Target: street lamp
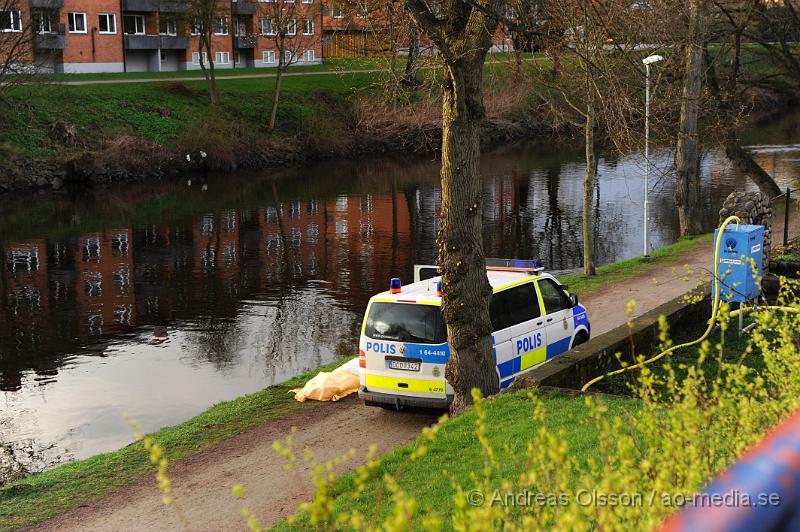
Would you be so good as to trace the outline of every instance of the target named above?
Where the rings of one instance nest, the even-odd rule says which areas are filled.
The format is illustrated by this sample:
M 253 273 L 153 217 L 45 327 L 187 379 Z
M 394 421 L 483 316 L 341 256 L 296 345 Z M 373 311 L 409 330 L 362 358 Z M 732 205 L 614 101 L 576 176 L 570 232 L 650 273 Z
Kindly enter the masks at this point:
M 650 163 L 649 156 L 649 137 L 650 81 L 650 65 L 658 62 L 664 59 L 661 55 L 651 55 L 641 60 L 646 68 L 646 105 L 645 144 L 645 167 L 644 190 L 644 257 L 649 258 L 648 235 L 648 188 Z

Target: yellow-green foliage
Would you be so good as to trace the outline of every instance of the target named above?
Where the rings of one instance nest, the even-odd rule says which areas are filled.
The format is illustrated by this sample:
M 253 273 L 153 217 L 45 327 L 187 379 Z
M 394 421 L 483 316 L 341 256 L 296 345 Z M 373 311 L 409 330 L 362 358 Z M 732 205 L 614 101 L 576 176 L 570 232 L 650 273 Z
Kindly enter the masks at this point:
M 425 429 L 405 461 L 392 471 L 382 470 L 375 446 L 370 448 L 366 462 L 352 474 L 352 489 L 337 494 L 336 466 L 356 455 L 355 449 L 338 459 L 318 464 L 308 449 L 302 459 L 310 465 L 316 490 L 312 500 L 300 506 L 299 513 L 288 520 L 290 526 L 323 530 L 492 530 L 503 528 L 509 530 L 555 529 L 560 530 L 652 530 L 767 432 L 800 405 L 800 359 L 796 350 L 800 332 L 799 307 L 792 294 L 797 286 L 784 283 L 780 304 L 793 310 L 764 309 L 754 312 L 756 325 L 748 345 L 737 364 L 724 361 L 723 343 L 730 316 L 727 305 L 722 305 L 718 318 L 722 341 L 716 344 L 704 340 L 693 364 L 672 366 L 668 361 L 659 367 L 643 366 L 634 386 L 630 409 L 609 409 L 609 399 L 594 394 L 576 398 L 584 403 L 585 422 L 597 435 L 597 445 L 588 456 L 571 450 L 566 429 L 547 430 L 545 401 L 532 389 L 528 394 L 534 427 L 511 475 L 501 461 L 508 458 L 508 448 L 497 448 L 490 436 L 494 426 L 485 399 L 473 392 L 474 440 L 480 449 L 480 460 L 470 466 L 471 473 L 457 478 L 444 470 L 429 470 L 430 478 L 441 475 L 451 479 L 452 512 L 439 513 L 403 487 L 402 474 L 408 466 L 424 464 L 441 429 L 449 422 L 444 416 L 436 425 Z M 285 442 L 276 442 L 273 449 L 285 459 L 290 470 L 297 462 L 290 435 Z M 740 363 L 754 350 L 764 358 L 757 371 Z M 241 509 L 251 530 L 260 530 L 260 524 L 248 508 Z M 666 320 L 660 320 L 660 344 L 670 346 Z M 355 503 L 368 495 L 375 502 L 367 513 Z M 703 368 L 713 358 L 719 370 L 709 377 Z M 233 494 L 243 496 L 243 487 L 236 485 Z

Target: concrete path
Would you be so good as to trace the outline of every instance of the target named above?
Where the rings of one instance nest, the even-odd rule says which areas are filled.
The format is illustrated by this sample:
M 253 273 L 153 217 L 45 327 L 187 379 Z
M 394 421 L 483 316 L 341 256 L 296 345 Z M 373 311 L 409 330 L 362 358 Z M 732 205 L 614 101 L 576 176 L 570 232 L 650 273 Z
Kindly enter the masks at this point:
M 31 529 L 43 531 L 70 530 L 108 531 L 183 529 L 213 531 L 246 529 L 239 512 L 240 503 L 230 495 L 230 487 L 236 483 L 243 483 L 248 495 L 246 503 L 265 526 L 294 513 L 299 503 L 310 499 L 313 490 L 308 469 L 301 464 L 297 472 L 287 473 L 282 470 L 284 460 L 276 456 L 271 447 L 274 440 L 286 438 L 292 426 L 297 426 L 295 448 L 301 457 L 303 447 L 310 447 L 319 459 L 327 459 L 346 454 L 351 447 L 360 450 L 357 458 L 348 462 L 342 470 L 352 469 L 360 463 L 369 444 L 376 443 L 382 453 L 410 441 L 425 426 L 435 422 L 434 416 L 389 412 L 364 406 L 352 395 L 339 403 L 309 404 L 306 411 L 283 420 L 267 423 L 171 467 L 170 472 L 178 507 L 164 507 L 152 476 L 94 503 L 68 512 Z M 626 302 L 636 299 L 636 317 L 690 290 L 701 280 L 711 278 L 707 271 L 711 267 L 712 243 L 707 243 L 686 254 L 679 262 L 669 265 L 654 265 L 647 271 L 620 283 L 599 289 L 581 299 L 589 310 L 593 334 L 599 335 L 625 323 Z

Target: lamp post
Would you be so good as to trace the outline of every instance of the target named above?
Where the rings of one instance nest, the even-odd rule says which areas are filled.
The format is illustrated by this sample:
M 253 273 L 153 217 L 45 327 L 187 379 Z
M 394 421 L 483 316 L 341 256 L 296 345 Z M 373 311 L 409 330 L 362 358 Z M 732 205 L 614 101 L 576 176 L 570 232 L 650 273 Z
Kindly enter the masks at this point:
M 650 163 L 649 156 L 649 137 L 650 93 L 650 65 L 665 59 L 659 55 L 650 55 L 642 60 L 646 70 L 646 103 L 645 116 L 646 120 L 645 127 L 645 166 L 644 189 L 644 257 L 649 258 L 648 233 L 648 200 L 649 178 Z

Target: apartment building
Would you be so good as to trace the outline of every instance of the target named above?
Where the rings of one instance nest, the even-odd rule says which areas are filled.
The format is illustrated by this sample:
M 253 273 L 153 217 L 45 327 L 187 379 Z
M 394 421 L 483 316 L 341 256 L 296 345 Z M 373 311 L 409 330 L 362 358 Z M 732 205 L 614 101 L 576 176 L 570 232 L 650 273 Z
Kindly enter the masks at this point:
M 129 72 L 150 72 L 201 69 L 197 25 L 187 10 L 187 2 L 180 0 L 20 0 L 19 8 L 0 12 L 0 32 L 31 32 L 30 61 L 42 70 L 63 73 Z M 212 53 L 216 68 L 278 67 L 279 51 L 275 39 L 276 19 L 289 12 L 291 17 L 282 20 L 287 32 L 285 59 L 294 63 L 311 64 L 322 63 L 321 9 L 317 3 L 321 0 L 274 0 L 253 2 L 245 0 L 234 0 L 228 5 L 223 2 L 213 22 Z

